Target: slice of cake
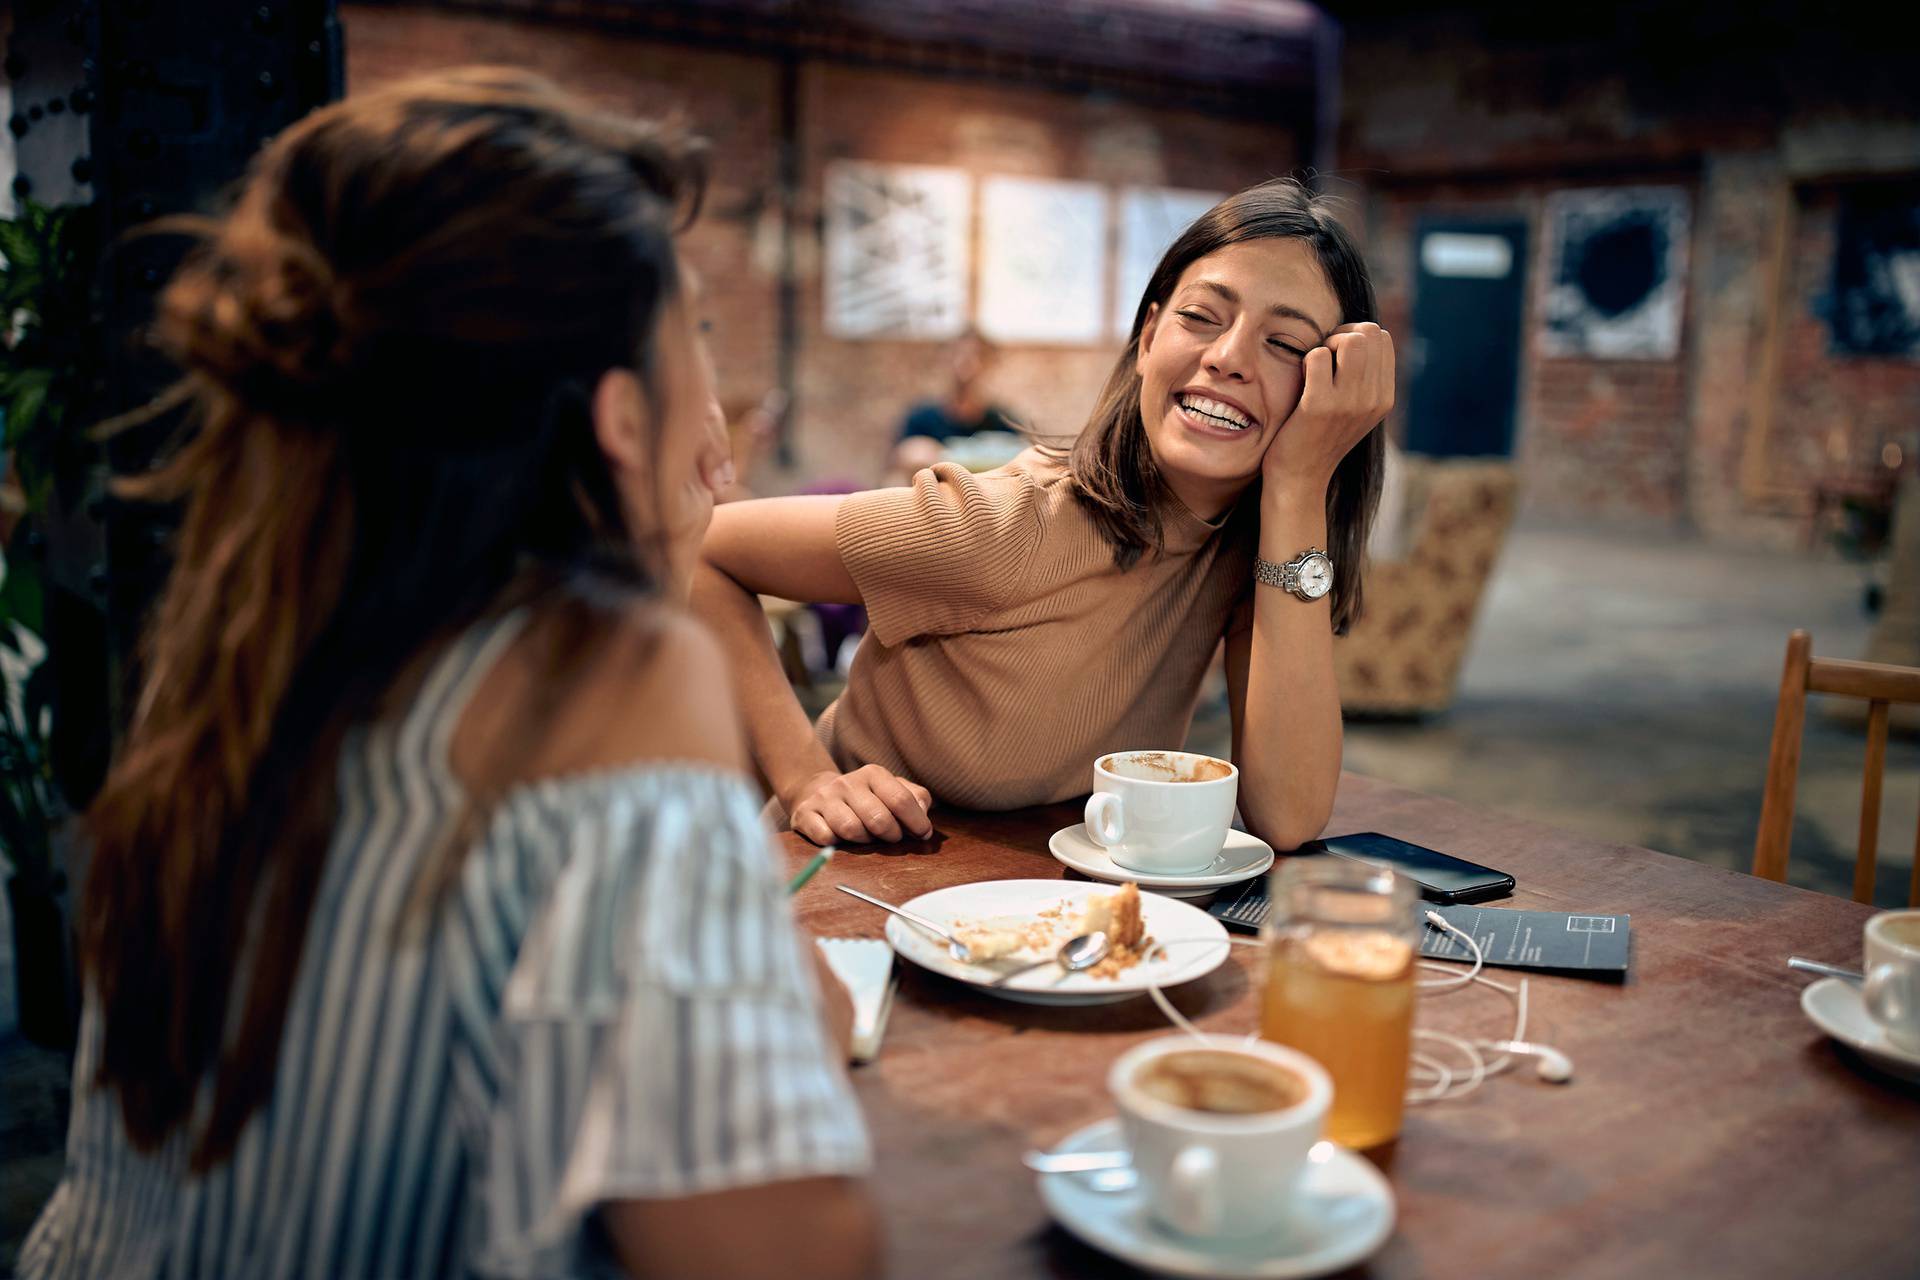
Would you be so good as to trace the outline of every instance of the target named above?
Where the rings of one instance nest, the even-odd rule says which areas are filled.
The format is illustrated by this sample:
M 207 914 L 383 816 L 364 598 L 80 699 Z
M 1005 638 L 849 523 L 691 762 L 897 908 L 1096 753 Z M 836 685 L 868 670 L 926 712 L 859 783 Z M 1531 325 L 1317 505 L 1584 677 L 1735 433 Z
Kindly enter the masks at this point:
M 1029 940 L 1024 930 L 987 923 L 967 923 L 954 925 L 950 932 L 966 947 L 973 963 L 977 963 L 1014 956 L 1028 949 Z
M 1080 933 L 1103 931 L 1108 935 L 1110 946 L 1116 951 L 1136 947 L 1144 939 L 1144 926 L 1141 914 L 1140 897 L 1137 885 L 1129 883 L 1110 893 L 1097 893 L 1088 900 Z

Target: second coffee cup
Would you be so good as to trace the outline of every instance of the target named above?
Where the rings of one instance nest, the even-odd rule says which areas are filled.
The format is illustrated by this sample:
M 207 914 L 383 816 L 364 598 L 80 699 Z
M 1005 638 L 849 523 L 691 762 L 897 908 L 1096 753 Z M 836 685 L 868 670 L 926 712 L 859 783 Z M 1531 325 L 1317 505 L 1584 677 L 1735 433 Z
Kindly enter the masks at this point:
M 1866 973 L 1862 999 L 1870 1015 L 1885 1028 L 1889 1039 L 1909 1053 L 1920 1053 L 1920 910 L 1882 912 L 1871 917 L 1865 925 L 1864 938 Z
M 1238 770 L 1232 763 L 1194 752 L 1140 750 L 1106 753 L 1094 763 L 1094 790 L 1084 809 L 1088 837 L 1106 850 L 1116 865 L 1151 874 L 1188 874 L 1204 871 L 1223 847 L 1236 809 Z

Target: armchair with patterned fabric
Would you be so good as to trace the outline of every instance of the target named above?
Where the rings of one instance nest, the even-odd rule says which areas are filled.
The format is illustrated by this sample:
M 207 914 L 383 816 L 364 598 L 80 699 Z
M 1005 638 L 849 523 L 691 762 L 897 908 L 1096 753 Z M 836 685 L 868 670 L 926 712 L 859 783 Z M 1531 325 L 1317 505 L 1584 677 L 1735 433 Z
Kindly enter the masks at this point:
M 1517 475 L 1513 463 L 1503 459 L 1423 457 L 1395 452 L 1391 456 L 1387 500 L 1395 504 L 1382 524 L 1407 530 L 1404 551 L 1375 544 L 1365 583 L 1364 610 L 1346 636 L 1335 640 L 1334 655 L 1343 712 L 1366 715 L 1411 715 L 1441 711 L 1451 704 L 1481 598 L 1509 529 L 1516 505 Z

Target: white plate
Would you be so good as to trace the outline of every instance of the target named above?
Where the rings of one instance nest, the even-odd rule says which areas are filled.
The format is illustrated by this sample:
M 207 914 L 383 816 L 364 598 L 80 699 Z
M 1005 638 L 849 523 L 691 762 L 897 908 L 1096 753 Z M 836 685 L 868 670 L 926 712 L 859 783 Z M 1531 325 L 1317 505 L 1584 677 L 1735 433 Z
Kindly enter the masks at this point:
M 1096 879 L 1117 883 L 1132 882 L 1166 896 L 1199 898 L 1211 896 L 1221 887 L 1251 879 L 1269 870 L 1275 858 L 1274 850 L 1255 835 L 1230 828 L 1223 848 L 1208 867 L 1199 872 L 1183 874 L 1148 873 L 1131 870 L 1114 862 L 1108 852 L 1087 836 L 1085 824 L 1075 824 L 1055 832 L 1048 843 L 1052 855 L 1065 866 Z
M 992 978 L 1023 961 L 1011 958 L 971 966 L 952 959 L 943 943 L 896 916 L 888 916 L 885 936 L 898 954 L 917 965 L 1017 1002 L 1053 1005 L 1085 1005 L 1111 1003 L 1144 994 L 1150 985 L 1168 987 L 1200 977 L 1223 964 L 1231 947 L 1225 930 L 1218 920 L 1185 902 L 1146 893 L 1140 899 L 1145 934 L 1168 946 L 1163 957 L 1143 961 L 1113 977 L 1065 973 L 1053 965 L 1013 978 L 1005 987 L 987 987 Z M 957 921 L 980 923 L 1010 923 L 1029 920 L 1062 902 L 1072 904 L 1055 945 L 1072 933 L 1066 926 L 1092 895 L 1114 892 L 1106 886 L 1059 880 L 1001 880 L 958 885 L 924 894 L 902 905 L 946 928 Z M 1042 950 L 1025 958 L 1040 959 Z
M 1324 1141 L 1315 1147 L 1302 1178 L 1299 1200 L 1289 1222 L 1269 1232 L 1239 1239 L 1202 1239 L 1172 1232 L 1149 1217 L 1139 1185 L 1120 1191 L 1094 1191 L 1086 1174 L 1040 1174 L 1039 1189 L 1048 1209 L 1063 1227 L 1089 1244 L 1137 1266 L 1179 1276 L 1229 1280 L 1293 1280 L 1324 1275 L 1358 1263 L 1376 1251 L 1392 1235 L 1396 1206 L 1391 1186 L 1372 1164 L 1348 1149 Z M 1076 1132 L 1053 1149 L 1058 1152 L 1115 1150 L 1125 1146 L 1117 1119 L 1107 1119 Z
M 1843 979 L 1828 977 L 1815 982 L 1804 989 L 1801 996 L 1803 1010 L 1818 1028 L 1859 1053 L 1874 1067 L 1900 1079 L 1920 1084 L 1920 1054 L 1893 1043 L 1882 1026 L 1865 1009 L 1859 987 Z

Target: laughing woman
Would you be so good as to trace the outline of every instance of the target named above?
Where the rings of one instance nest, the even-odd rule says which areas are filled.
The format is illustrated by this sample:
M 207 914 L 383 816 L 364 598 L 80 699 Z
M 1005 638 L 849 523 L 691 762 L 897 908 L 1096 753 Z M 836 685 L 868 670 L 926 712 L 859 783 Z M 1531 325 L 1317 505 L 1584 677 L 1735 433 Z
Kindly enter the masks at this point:
M 1237 193 L 1200 218 L 1170 247 L 1147 285 L 1126 347 L 1071 451 L 1031 450 L 1005 468 L 979 476 L 947 463 L 919 472 L 910 486 L 842 497 L 767 499 L 718 511 L 696 572 L 694 603 L 720 634 L 747 707 L 752 752 L 794 829 L 816 842 L 886 840 L 929 833 L 933 801 L 994 810 L 1063 800 L 1088 790 L 1091 760 L 1107 750 L 1181 745 L 1211 656 L 1224 638 L 1241 811 L 1250 829 L 1283 850 L 1316 836 L 1330 813 L 1341 762 L 1341 726 L 1331 641 L 1360 608 L 1362 551 L 1379 492 L 1384 445 L 1381 423 L 1394 398 L 1394 356 L 1361 254 L 1322 201 L 1294 182 L 1272 181 Z M 783 678 L 754 595 L 866 604 L 871 624 L 841 699 L 811 727 Z

